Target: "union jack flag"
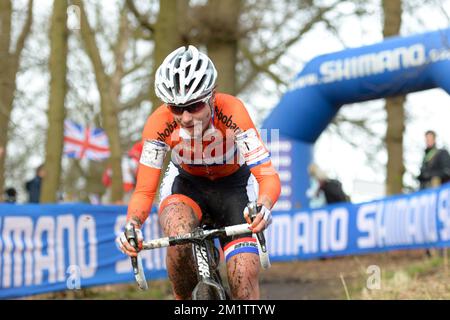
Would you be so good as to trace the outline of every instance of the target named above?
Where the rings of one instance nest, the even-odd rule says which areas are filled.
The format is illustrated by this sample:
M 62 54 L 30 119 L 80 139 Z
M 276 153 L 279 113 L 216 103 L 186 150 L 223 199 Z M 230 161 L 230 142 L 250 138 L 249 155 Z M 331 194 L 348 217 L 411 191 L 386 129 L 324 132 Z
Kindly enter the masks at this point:
M 106 133 L 102 129 L 96 128 L 84 127 L 67 119 L 64 124 L 64 154 L 71 158 L 81 159 L 85 158 L 97 161 L 101 161 L 108 158 L 110 156 L 110 152 L 108 140 Z

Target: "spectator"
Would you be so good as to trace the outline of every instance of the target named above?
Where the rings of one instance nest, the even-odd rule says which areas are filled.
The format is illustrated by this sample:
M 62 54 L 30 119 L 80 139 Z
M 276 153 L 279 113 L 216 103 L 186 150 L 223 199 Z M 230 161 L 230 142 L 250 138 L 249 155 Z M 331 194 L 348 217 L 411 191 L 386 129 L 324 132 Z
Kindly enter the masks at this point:
M 450 181 L 450 156 L 447 150 L 443 149 L 438 149 L 436 145 L 436 132 L 430 130 L 425 133 L 425 137 L 426 147 L 424 157 L 422 163 L 420 174 L 418 177 L 420 184 L 420 189 L 423 189 L 432 187 L 436 187 L 446 182 Z
M 342 185 L 338 180 L 328 178 L 326 174 L 316 165 L 312 164 L 309 168 L 309 173 L 313 178 L 317 180 L 318 184 L 318 188 L 316 194 L 317 195 L 322 191 L 325 197 L 327 204 L 330 204 L 342 202 L 346 202 L 350 201 L 350 199 L 343 190 Z
M 7 188 L 4 193 L 4 202 L 13 204 L 16 203 L 17 197 L 17 193 L 16 189 L 11 187 L 12 188 Z
M 45 165 L 40 165 L 36 170 L 36 176 L 25 184 L 25 189 L 27 190 L 29 197 L 29 203 L 39 203 L 40 201 L 40 196 L 42 179 L 45 177 L 46 173 L 44 166 Z

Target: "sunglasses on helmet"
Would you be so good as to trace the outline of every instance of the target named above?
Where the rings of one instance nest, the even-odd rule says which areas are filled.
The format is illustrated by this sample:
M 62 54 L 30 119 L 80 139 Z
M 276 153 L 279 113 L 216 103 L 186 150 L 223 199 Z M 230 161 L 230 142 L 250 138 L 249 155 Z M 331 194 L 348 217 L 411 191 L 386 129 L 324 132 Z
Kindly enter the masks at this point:
M 206 106 L 208 101 L 209 101 L 210 97 L 208 97 L 202 100 L 191 104 L 185 105 L 168 105 L 171 112 L 176 115 L 181 115 L 186 111 L 192 114 L 193 113 L 199 112 L 201 110 Z

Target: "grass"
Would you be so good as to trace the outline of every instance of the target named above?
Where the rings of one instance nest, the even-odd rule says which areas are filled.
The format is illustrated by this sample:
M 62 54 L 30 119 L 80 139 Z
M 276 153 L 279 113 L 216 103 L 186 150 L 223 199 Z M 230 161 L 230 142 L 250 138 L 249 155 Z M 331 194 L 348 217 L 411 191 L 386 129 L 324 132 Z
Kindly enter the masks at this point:
M 382 271 L 381 282 L 381 289 L 370 290 L 365 287 L 352 287 L 357 294 L 352 295 L 357 299 L 373 299 L 380 300 L 417 299 L 421 300 L 442 299 L 450 299 L 450 278 L 447 263 L 445 257 L 438 256 L 437 254 L 432 258 L 426 257 L 421 261 L 412 263 L 406 266 L 391 267 Z

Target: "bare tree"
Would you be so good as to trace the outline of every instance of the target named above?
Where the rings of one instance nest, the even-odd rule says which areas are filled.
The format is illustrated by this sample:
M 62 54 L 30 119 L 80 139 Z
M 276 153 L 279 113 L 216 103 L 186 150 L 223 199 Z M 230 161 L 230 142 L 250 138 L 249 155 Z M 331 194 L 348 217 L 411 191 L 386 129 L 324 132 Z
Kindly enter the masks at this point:
M 385 107 L 387 114 L 387 128 L 385 141 L 388 157 L 386 187 L 387 194 L 395 194 L 402 193 L 403 185 L 403 175 L 405 171 L 403 160 L 403 135 L 405 128 L 405 114 L 404 109 L 405 95 L 385 99 L 386 103 Z M 384 37 L 394 36 L 399 34 L 401 24 L 402 4 L 402 0 L 383 0 L 382 5 L 384 14 L 383 31 Z
M 8 0 L 1 0 L 0 5 L 0 71 L 0 147 L 5 149 L 8 141 L 8 130 L 11 114 L 13 107 L 14 96 L 16 91 L 16 77 L 19 70 L 21 55 L 28 37 L 31 31 L 33 20 L 33 0 L 29 0 L 26 20 L 16 42 L 15 48 L 13 48 L 13 42 L 14 44 L 12 25 L 13 10 L 12 1 Z M 0 157 L 0 190 L 4 189 L 4 175 L 5 157 Z
M 144 30 L 150 35 L 147 39 L 151 40 L 154 44 L 153 57 L 153 67 L 150 76 L 150 84 L 148 92 L 150 100 L 152 104 L 152 110 L 155 110 L 160 105 L 160 101 L 156 96 L 154 90 L 154 80 L 156 69 L 163 61 L 168 54 L 183 44 L 181 31 L 184 20 L 184 16 L 188 14 L 189 5 L 187 0 L 159 0 L 159 9 L 155 23 L 151 23 L 148 16 L 142 14 L 139 9 L 135 4 L 134 0 L 126 0 L 127 6 L 136 18 Z
M 51 51 L 49 65 L 51 77 L 50 84 L 50 91 L 48 115 L 49 125 L 47 132 L 45 167 L 47 173 L 43 181 L 42 189 L 40 199 L 44 203 L 57 201 L 57 192 L 60 186 L 61 166 L 61 161 L 63 145 L 64 129 L 65 107 L 65 100 L 67 89 L 66 75 L 67 73 L 67 63 L 68 43 L 67 45 L 68 32 L 66 22 L 67 0 L 56 0 L 54 3 L 50 34 Z
M 128 45 L 128 28 L 127 11 L 124 7 L 121 13 L 119 30 L 114 49 L 116 68 L 112 74 L 108 74 L 103 63 L 100 51 L 97 45 L 94 32 L 89 23 L 84 6 L 84 2 L 80 0 L 73 0 L 73 3 L 79 7 L 81 12 L 81 36 L 87 52 L 92 64 L 100 97 L 100 101 L 103 126 L 108 137 L 111 153 L 110 162 L 113 173 L 111 199 L 114 202 L 121 202 L 123 197 L 121 164 L 122 150 L 120 140 L 120 133 L 118 119 L 119 103 L 119 99 L 121 91 L 120 81 L 125 71 L 123 66 L 125 55 Z

